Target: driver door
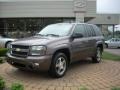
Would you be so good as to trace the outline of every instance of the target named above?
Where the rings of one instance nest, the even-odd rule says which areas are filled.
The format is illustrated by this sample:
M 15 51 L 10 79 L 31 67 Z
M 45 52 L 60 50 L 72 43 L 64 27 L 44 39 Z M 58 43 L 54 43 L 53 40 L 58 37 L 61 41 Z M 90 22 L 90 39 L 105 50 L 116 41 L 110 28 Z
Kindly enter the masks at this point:
M 71 42 L 72 56 L 72 60 L 75 61 L 82 59 L 85 57 L 87 52 L 86 53 L 87 49 L 86 51 L 87 48 L 86 47 L 88 43 L 88 41 L 86 37 L 86 34 L 84 28 L 85 30 L 84 25 L 79 24 L 77 25 L 76 25 L 74 30 L 73 33 L 73 37 L 75 33 L 76 34 L 82 34 L 83 36 L 84 37 L 73 38 Z

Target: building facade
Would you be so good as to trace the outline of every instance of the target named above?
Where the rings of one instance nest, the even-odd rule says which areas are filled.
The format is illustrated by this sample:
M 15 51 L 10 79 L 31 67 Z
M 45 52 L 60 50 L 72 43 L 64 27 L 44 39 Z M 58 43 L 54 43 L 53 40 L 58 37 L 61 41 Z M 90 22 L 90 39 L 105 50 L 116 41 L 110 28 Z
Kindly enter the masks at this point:
M 101 15 L 96 13 L 96 0 L 0 0 L 0 33 L 3 34 L 4 34 L 10 37 L 16 37 L 18 38 L 25 37 L 33 35 L 38 32 L 45 26 L 49 24 L 55 23 L 66 22 L 82 22 L 95 24 L 99 26 L 104 33 L 105 34 L 109 34 L 111 33 L 107 32 L 108 28 L 108 26 L 114 27 L 114 25 L 116 25 L 120 23 L 120 19 L 119 15 Z

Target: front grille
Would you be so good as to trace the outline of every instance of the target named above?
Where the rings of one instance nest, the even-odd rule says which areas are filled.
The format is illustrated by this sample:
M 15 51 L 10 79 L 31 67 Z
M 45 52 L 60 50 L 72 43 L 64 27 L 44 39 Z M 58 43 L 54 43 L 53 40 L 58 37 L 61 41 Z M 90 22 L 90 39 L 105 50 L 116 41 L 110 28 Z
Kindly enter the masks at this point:
M 16 45 L 12 45 L 12 48 L 11 53 L 13 56 L 22 57 L 27 57 L 29 52 L 29 46 Z
M 25 49 L 29 49 L 29 46 L 17 45 L 12 45 L 12 48 L 18 48 Z

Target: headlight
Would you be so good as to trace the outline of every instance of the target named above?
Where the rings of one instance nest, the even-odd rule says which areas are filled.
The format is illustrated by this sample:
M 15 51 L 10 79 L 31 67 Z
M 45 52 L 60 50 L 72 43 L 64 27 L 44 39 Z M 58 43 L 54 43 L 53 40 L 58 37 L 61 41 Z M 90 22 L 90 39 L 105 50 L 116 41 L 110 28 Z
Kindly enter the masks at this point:
M 9 53 L 11 53 L 12 47 L 12 45 L 10 43 L 8 47 L 7 46 L 8 52 Z
M 30 52 L 31 55 L 45 55 L 46 49 L 46 47 L 44 46 L 32 46 Z
M 10 43 L 7 48 L 7 49 L 11 49 L 12 47 L 12 45 Z

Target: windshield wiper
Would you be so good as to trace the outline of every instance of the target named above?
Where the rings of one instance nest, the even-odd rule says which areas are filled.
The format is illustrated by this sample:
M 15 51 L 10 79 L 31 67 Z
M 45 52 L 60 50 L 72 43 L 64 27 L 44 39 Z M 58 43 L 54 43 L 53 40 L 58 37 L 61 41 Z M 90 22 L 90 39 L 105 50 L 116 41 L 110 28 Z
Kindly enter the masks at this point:
M 47 34 L 44 36 L 54 36 L 59 37 L 59 35 L 53 34 Z
M 37 34 L 34 36 L 46 36 L 42 34 L 41 34 Z

